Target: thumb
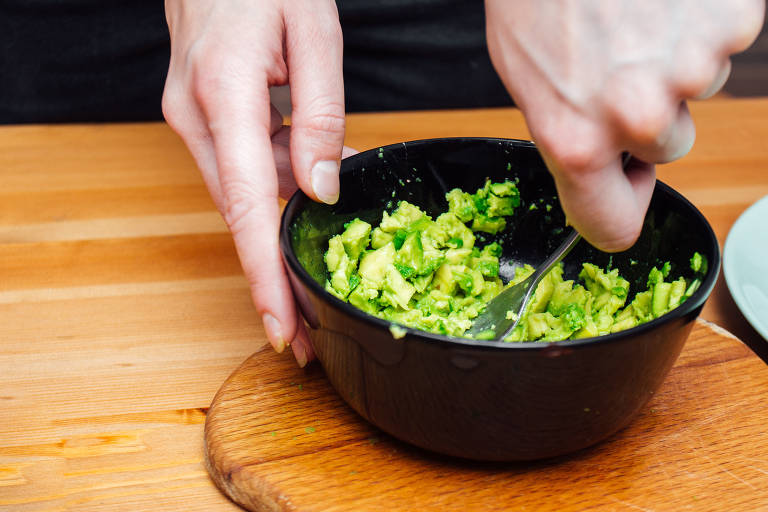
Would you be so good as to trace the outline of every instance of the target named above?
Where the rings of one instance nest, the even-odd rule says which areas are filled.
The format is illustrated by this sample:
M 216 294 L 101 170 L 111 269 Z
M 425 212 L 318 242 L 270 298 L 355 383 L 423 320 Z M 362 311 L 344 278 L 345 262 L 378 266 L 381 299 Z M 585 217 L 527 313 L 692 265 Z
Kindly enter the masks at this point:
M 342 38 L 335 2 L 298 1 L 292 4 L 290 13 L 286 13 L 286 56 L 288 64 L 293 108 L 290 147 L 291 161 L 296 182 L 311 198 L 331 204 L 338 200 L 339 190 L 338 173 L 344 138 L 345 122 L 342 59 Z

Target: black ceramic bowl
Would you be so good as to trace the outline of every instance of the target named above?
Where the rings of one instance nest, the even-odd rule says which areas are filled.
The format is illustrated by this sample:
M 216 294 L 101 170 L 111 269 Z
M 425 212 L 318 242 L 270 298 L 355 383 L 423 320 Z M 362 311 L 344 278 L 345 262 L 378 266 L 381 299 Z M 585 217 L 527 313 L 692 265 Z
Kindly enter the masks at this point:
M 314 350 L 330 381 L 342 398 L 367 420 L 401 440 L 444 454 L 482 460 L 528 460 L 565 454 L 594 444 L 624 427 L 649 400 L 674 363 L 715 282 L 720 267 L 720 253 L 714 233 L 703 216 L 686 199 L 663 183 L 657 183 L 640 240 L 630 250 L 612 255 L 598 251 L 582 240 L 564 261 L 566 278 L 576 278 L 582 261 L 615 267 L 631 282 L 630 301 L 638 289 L 644 289 L 650 267 L 669 260 L 673 266 L 670 277 L 691 276 L 688 261 L 695 250 L 707 256 L 709 269 L 698 292 L 671 313 L 629 330 L 600 337 L 553 343 L 513 343 L 473 341 L 408 329 L 404 337 L 393 340 L 389 322 L 370 316 L 326 292 L 323 256 L 329 237 L 341 231 L 344 223 L 356 217 L 378 224 L 383 208 L 391 208 L 399 200 L 409 200 L 434 216 L 447 209 L 444 193 L 455 187 L 474 192 L 487 179 L 518 178 L 522 202 L 503 234 L 502 276 L 508 277 L 517 263 L 539 264 L 565 237 L 563 212 L 559 207 L 553 182 L 533 143 L 514 140 L 459 138 L 407 142 L 361 153 L 341 161 L 341 198 L 335 206 L 320 205 L 299 192 L 287 203 L 282 219 L 280 245 L 293 287 L 309 326 Z M 531 202 L 541 207 L 529 209 Z

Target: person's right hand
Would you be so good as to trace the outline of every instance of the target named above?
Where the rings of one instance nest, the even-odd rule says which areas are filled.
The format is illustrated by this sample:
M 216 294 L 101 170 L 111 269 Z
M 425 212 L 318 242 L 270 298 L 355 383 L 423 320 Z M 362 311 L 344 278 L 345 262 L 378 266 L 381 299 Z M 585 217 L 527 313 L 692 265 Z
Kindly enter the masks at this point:
M 278 195 L 286 197 L 298 186 L 313 199 L 334 204 L 339 194 L 338 172 L 343 145 L 345 123 L 342 66 L 342 36 L 334 0 L 166 0 L 166 13 L 171 35 L 171 60 L 163 98 L 163 112 L 169 124 L 184 140 L 200 169 L 208 189 L 231 232 L 256 305 L 271 344 L 279 353 L 290 343 L 301 367 L 313 356 L 305 328 L 299 316 L 278 247 L 279 208 Z M 287 151 L 288 127 L 282 127 L 282 115 L 270 105 L 269 86 L 291 84 L 292 122 L 290 129 L 290 151 Z
M 554 177 L 563 208 L 570 223 L 592 244 L 609 252 L 626 249 L 638 238 L 655 183 L 654 163 L 668 162 L 686 154 L 694 143 L 695 129 L 684 100 L 709 96 L 720 90 L 730 71 L 729 56 L 748 47 L 759 33 L 765 11 L 765 0 L 485 0 L 489 51 L 495 67 L 526 119 L 528 126 Z M 635 157 L 626 172 L 621 169 L 621 152 L 628 151 Z

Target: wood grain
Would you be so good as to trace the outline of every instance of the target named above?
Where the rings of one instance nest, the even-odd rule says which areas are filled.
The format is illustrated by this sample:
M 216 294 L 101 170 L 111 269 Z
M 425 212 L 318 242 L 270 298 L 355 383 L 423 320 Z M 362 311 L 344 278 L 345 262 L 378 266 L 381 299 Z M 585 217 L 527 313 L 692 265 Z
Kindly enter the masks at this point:
M 338 398 L 319 369 L 298 370 L 287 360 L 265 349 L 256 353 L 231 375 L 214 398 L 206 422 L 207 462 L 216 483 L 236 501 L 253 511 L 400 511 L 535 510 L 541 508 L 564 511 L 607 510 L 713 510 L 737 509 L 748 502 L 754 511 L 768 507 L 768 433 L 760 427 L 768 413 L 764 392 L 768 387 L 768 368 L 736 339 L 699 322 L 677 364 L 646 410 L 628 427 L 604 443 L 570 456 L 535 463 L 487 464 L 450 459 L 413 448 L 373 429 Z
M 162 122 L 113 125 L 0 126 L 0 407 L 0 512 L 123 510 L 217 511 L 239 510 L 214 487 L 204 468 L 202 450 L 203 419 L 214 395 L 228 375 L 266 341 L 231 241 L 181 140 Z M 659 176 L 693 200 L 711 221 L 722 243 L 735 218 L 768 188 L 768 99 L 714 100 L 691 105 L 699 136 L 691 155 L 674 164 L 659 167 Z M 500 110 L 355 114 L 348 117 L 347 144 L 360 150 L 409 139 L 460 135 L 529 136 L 518 111 Z M 703 313 L 758 349 L 768 346 L 742 318 L 721 281 Z M 733 510 L 759 510 L 760 495 L 723 473 L 740 497 L 729 502 Z M 765 429 L 751 420 L 732 415 L 746 446 Z M 597 465 L 584 469 L 605 475 L 591 488 L 611 492 L 614 468 Z M 689 461 L 689 467 L 710 464 L 704 456 Z M 720 367 L 712 366 L 707 376 L 722 379 Z M 607 504 L 606 510 L 627 510 L 630 506 Z M 710 416 L 723 421 L 723 412 L 716 410 Z M 680 383 L 681 389 L 689 389 L 695 382 Z M 695 452 L 712 458 L 712 451 Z

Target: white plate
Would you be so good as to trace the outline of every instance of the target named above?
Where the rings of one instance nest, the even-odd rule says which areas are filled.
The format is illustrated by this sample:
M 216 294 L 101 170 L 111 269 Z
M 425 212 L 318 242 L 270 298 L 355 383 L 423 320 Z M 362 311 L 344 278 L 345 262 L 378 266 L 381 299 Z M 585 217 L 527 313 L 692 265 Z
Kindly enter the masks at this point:
M 768 341 L 768 195 L 751 206 L 737 219 L 728 235 L 725 245 L 723 260 L 723 269 L 726 283 L 738 307 L 752 326 Z

